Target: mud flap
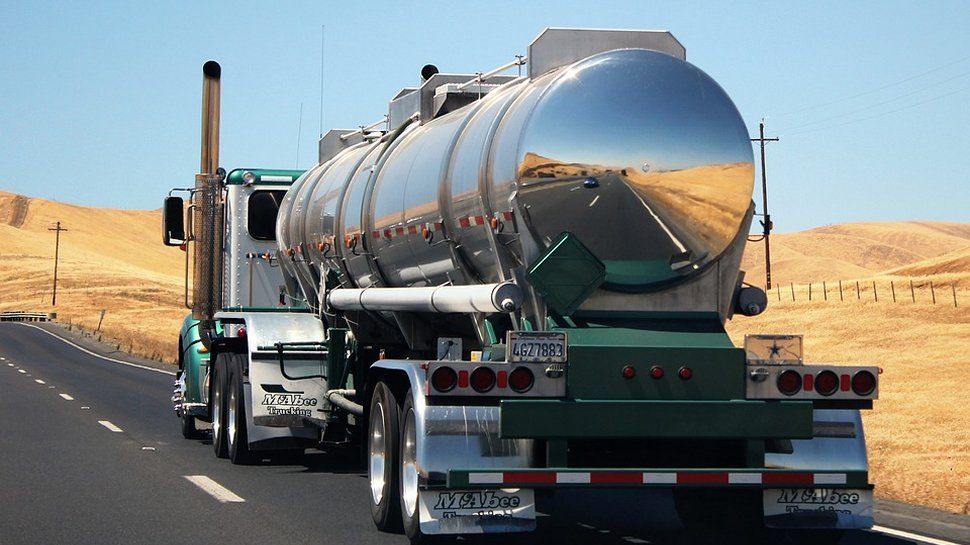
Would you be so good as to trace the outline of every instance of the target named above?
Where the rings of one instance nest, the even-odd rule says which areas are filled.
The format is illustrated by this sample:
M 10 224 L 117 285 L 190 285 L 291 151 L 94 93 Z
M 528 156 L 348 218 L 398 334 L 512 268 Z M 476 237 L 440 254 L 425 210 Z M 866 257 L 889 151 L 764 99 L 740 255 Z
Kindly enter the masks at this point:
M 873 524 L 873 493 L 870 489 L 786 488 L 784 489 L 767 489 L 763 491 L 764 522 L 767 527 L 777 528 L 849 529 L 871 528 Z
M 520 532 L 533 531 L 536 527 L 536 517 L 534 493 L 532 489 L 498 489 L 494 490 L 423 490 L 419 492 L 420 528 L 424 534 L 462 534 Z
M 326 381 L 319 378 L 311 378 L 300 380 L 289 380 L 281 375 L 278 361 L 251 361 L 249 371 L 249 379 L 252 386 L 252 415 L 255 424 L 265 426 L 290 427 L 312 424 L 323 425 L 326 420 L 325 406 Z M 306 376 L 320 372 L 320 361 L 286 361 L 287 373 L 293 376 Z

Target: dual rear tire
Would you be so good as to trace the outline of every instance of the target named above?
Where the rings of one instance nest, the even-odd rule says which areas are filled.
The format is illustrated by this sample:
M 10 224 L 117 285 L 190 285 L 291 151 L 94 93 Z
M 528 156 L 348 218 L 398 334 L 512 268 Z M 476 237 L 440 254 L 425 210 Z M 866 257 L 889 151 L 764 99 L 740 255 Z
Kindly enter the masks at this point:
M 244 355 L 221 353 L 216 356 L 211 378 L 212 392 L 212 443 L 215 455 L 220 458 L 229 458 L 233 464 L 246 464 L 251 462 L 253 458 L 249 448 L 243 373 Z
M 367 438 L 368 474 L 371 496 L 371 509 L 373 521 L 379 530 L 387 532 L 397 532 L 403 530 L 411 543 L 416 544 L 425 541 L 426 537 L 421 531 L 418 502 L 418 476 L 416 462 L 416 440 L 414 403 L 410 390 L 406 393 L 402 402 L 388 383 L 378 382 L 371 398 Z

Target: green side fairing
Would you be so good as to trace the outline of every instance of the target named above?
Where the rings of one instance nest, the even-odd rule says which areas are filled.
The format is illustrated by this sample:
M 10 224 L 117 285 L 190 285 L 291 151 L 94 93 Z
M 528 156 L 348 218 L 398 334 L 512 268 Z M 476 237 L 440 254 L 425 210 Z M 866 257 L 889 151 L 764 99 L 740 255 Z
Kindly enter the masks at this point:
M 182 352 L 181 356 L 182 368 L 184 374 L 186 388 L 185 401 L 189 403 L 202 403 L 201 393 L 209 361 L 209 353 L 198 351 L 202 346 L 199 329 L 199 321 L 194 319 L 190 313 L 184 319 L 180 334 Z M 222 329 L 217 322 L 217 331 Z

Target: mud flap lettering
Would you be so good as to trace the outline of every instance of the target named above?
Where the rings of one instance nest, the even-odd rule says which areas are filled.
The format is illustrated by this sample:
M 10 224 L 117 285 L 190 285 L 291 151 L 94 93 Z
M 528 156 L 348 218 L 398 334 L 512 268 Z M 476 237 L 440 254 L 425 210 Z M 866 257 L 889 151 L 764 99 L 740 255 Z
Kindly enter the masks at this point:
M 840 528 L 869 528 L 873 523 L 873 499 L 871 490 L 859 489 L 792 488 L 784 489 L 766 489 L 763 493 L 764 514 L 766 525 L 775 527 Z
M 433 490 L 420 492 L 420 517 L 422 531 L 429 534 L 476 533 L 495 532 L 527 531 L 535 528 L 535 514 L 534 495 L 532 490 L 514 489 L 503 489 L 499 490 Z

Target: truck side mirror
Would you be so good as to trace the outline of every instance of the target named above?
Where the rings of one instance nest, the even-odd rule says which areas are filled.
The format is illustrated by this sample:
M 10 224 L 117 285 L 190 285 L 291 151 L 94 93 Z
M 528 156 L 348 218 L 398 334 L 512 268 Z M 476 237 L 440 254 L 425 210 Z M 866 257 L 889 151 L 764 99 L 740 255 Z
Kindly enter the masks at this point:
M 173 196 L 165 198 L 163 209 L 163 243 L 167 246 L 179 246 L 185 242 L 184 207 L 184 201 L 181 197 Z

